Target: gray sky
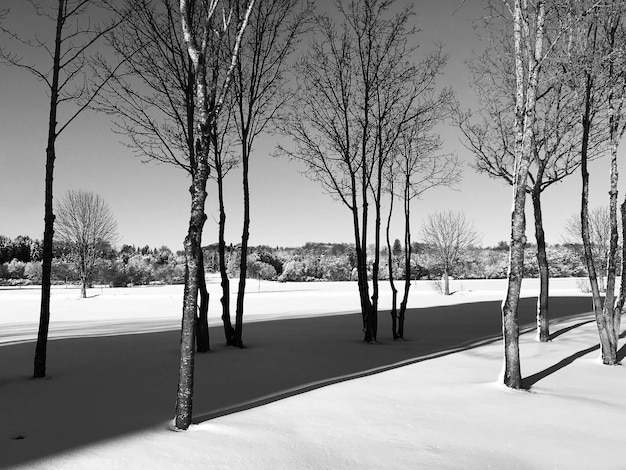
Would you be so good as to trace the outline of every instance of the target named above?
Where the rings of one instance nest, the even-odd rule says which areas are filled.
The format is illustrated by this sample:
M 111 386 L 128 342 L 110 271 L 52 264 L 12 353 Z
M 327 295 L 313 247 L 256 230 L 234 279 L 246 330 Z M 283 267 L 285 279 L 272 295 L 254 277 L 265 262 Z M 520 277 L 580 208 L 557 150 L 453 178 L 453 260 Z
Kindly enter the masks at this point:
M 121 143 L 123 137 L 112 132 L 109 117 L 87 112 L 64 132 L 58 140 L 54 187 L 55 198 L 60 198 L 69 189 L 88 189 L 100 194 L 108 203 L 118 222 L 121 243 L 156 246 L 167 245 L 173 249 L 181 249 L 189 218 L 189 182 L 184 172 L 168 165 L 144 164 Z M 44 176 L 48 105 L 45 88 L 24 70 L 0 66 L 0 234 L 14 237 L 20 234 L 42 239 L 43 229 Z M 329 242 L 354 242 L 350 214 L 343 205 L 322 192 L 320 187 L 299 173 L 304 169 L 300 164 L 271 156 L 278 137 L 262 135 L 255 145 L 251 159 L 251 223 L 250 243 L 274 246 L 298 246 L 308 241 Z M 474 172 L 468 165 L 473 158 L 460 142 L 459 132 L 449 125 L 443 125 L 442 132 L 446 151 L 456 151 L 464 165 L 462 182 L 455 189 L 437 188 L 414 203 L 412 222 L 414 235 L 428 213 L 450 209 L 465 212 L 482 235 L 483 245 L 490 246 L 509 238 L 512 190 L 502 182 Z M 425 52 L 436 42 L 444 42 L 450 59 L 440 86 L 454 86 L 461 105 L 467 108 L 475 103 L 469 84 L 469 73 L 465 63 L 481 45 L 472 28 L 472 22 L 480 18 L 485 1 L 467 0 L 459 7 L 459 0 L 424 0 L 415 2 L 415 22 L 420 31 L 415 38 Z M 561 243 L 562 226 L 569 216 L 580 211 L 580 176 L 577 172 L 562 183 L 548 189 L 544 194 L 544 215 L 547 243 Z M 240 238 L 242 213 L 241 172 L 235 168 L 226 179 L 227 241 L 236 245 Z M 607 204 L 608 159 L 591 163 L 591 206 Z M 15 32 L 28 33 L 38 24 L 40 39 L 51 40 L 53 33 L 51 26 L 23 14 L 12 16 L 9 25 Z M 218 211 L 214 186 L 210 185 L 207 206 L 208 219 L 204 231 L 204 244 L 216 243 Z M 531 205 L 527 201 L 528 239 L 534 240 Z M 398 212 L 391 236 L 402 239 L 402 223 Z M 9 0 L 8 5 L 17 5 L 18 0 Z M 40 62 L 44 57 L 32 57 Z

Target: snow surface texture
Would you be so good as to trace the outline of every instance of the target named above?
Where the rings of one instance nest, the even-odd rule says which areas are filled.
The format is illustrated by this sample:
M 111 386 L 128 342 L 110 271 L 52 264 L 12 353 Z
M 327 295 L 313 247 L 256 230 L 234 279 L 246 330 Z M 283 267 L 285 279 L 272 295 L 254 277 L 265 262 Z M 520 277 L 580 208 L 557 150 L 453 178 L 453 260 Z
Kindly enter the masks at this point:
M 245 351 L 225 347 L 219 323 L 219 280 L 210 283 L 212 353 L 197 356 L 193 427 L 185 433 L 169 431 L 175 404 L 182 286 L 122 289 L 92 288 L 89 299 L 77 300 L 77 289 L 57 288 L 53 290 L 51 336 L 48 351 L 48 379 L 30 380 L 38 314 L 39 290 L 0 288 L 0 466 L 26 468 L 206 468 L 215 469 L 509 468 L 626 469 L 621 431 L 626 420 L 626 369 L 600 365 L 597 332 L 590 310 L 591 299 L 578 293 L 572 280 L 553 280 L 551 305 L 553 342 L 535 343 L 533 327 L 535 283 L 525 281 L 520 311 L 524 334 L 521 338 L 522 370 L 531 392 L 513 392 L 495 383 L 503 361 L 499 334 L 499 306 L 503 290 L 500 281 L 454 281 L 455 296 L 441 297 L 426 283 L 418 283 L 411 293 L 406 329 L 407 341 L 391 341 L 388 314 L 380 314 L 379 345 L 362 345 L 358 309 L 358 297 L 355 283 L 280 284 L 250 280 L 246 300 Z M 386 286 L 381 295 L 381 308 L 388 307 L 390 294 Z

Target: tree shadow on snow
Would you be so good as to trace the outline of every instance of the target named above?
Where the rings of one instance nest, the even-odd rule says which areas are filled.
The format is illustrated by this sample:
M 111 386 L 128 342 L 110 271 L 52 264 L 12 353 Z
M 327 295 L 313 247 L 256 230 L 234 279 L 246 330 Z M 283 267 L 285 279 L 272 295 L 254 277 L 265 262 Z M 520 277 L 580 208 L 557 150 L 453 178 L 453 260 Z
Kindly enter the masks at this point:
M 535 384 L 541 380 L 555 373 L 574 362 L 576 360 L 596 350 L 600 350 L 600 344 L 598 343 L 575 353 L 565 358 L 553 365 L 541 371 L 526 377 L 522 378 L 522 387 L 527 390 L 528 390 Z M 626 345 L 623 345 L 617 352 L 617 361 L 620 363 L 626 354 Z M 565 329 L 565 331 L 569 331 L 575 328 L 591 322 L 595 322 L 595 320 L 591 320 L 579 323 Z M 620 340 L 626 336 L 626 332 L 624 332 L 619 336 Z
M 177 330 L 142 334 L 53 340 L 48 345 L 48 379 L 36 380 L 23 378 L 32 369 L 33 343 L 0 346 L 0 467 L 20 464 L 164 424 L 173 418 L 176 392 L 180 335 Z M 406 341 L 392 341 L 389 312 L 380 312 L 378 343 L 372 346 L 361 343 L 361 314 L 352 314 L 247 323 L 244 329 L 245 351 L 224 346 L 223 330 L 218 327 L 211 328 L 212 353 L 196 355 L 194 419 L 196 423 L 274 401 L 334 383 L 474 347 L 499 339 L 501 335 L 500 301 L 413 309 L 406 313 Z M 589 299 L 585 297 L 555 297 L 551 299 L 552 322 L 589 311 Z M 529 330 L 535 322 L 535 298 L 520 300 L 519 323 Z

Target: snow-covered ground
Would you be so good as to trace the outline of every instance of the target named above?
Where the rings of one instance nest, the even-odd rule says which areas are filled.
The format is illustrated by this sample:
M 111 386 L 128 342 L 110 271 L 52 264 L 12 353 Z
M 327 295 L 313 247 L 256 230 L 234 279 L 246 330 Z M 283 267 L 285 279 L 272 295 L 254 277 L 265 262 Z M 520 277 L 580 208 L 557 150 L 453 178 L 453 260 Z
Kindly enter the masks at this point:
M 535 343 L 532 330 L 521 336 L 522 373 L 532 385 L 531 392 L 513 392 L 495 384 L 502 365 L 502 348 L 497 336 L 498 307 L 506 283 L 499 281 L 452 281 L 453 296 L 438 296 L 429 282 L 416 283 L 412 288 L 405 343 L 390 341 L 387 315 L 381 315 L 378 346 L 361 344 L 356 284 L 352 283 L 281 284 L 251 280 L 247 287 L 245 340 L 250 348 L 241 350 L 222 347 L 219 326 L 219 279 L 210 279 L 212 353 L 197 356 L 194 407 L 195 424 L 187 433 L 169 431 L 176 389 L 178 341 L 182 295 L 182 286 L 89 290 L 89 299 L 77 300 L 78 289 L 53 289 L 51 335 L 47 380 L 29 380 L 40 298 L 38 289 L 0 289 L 0 466 L 28 468 L 208 468 L 212 469 L 493 468 L 626 468 L 621 431 L 626 420 L 626 369 L 600 364 L 596 326 L 589 312 L 590 300 L 579 292 L 575 280 L 552 280 L 553 342 Z M 523 302 L 525 323 L 532 322 L 533 300 Z M 525 279 L 523 296 L 536 294 L 536 282 Z M 380 306 L 387 309 L 391 293 L 384 282 Z

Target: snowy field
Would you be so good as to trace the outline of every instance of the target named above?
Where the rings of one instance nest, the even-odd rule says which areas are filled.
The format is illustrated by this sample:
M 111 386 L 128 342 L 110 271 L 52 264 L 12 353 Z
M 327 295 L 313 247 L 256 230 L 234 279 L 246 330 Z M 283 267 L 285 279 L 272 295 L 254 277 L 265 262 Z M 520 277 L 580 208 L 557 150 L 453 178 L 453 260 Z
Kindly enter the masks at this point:
M 495 384 L 503 362 L 499 333 L 500 307 L 505 281 L 452 281 L 450 298 L 436 293 L 431 282 L 413 283 L 406 323 L 406 341 L 391 340 L 389 315 L 381 312 L 378 345 L 362 344 L 356 283 L 277 283 L 249 280 L 246 299 L 245 350 L 224 347 L 219 317 L 219 278 L 209 281 L 212 353 L 197 356 L 194 425 L 187 433 L 169 431 L 175 400 L 182 286 L 90 289 L 88 299 L 78 299 L 79 289 L 53 288 L 47 379 L 30 380 L 39 308 L 39 289 L 0 289 L 0 468 L 101 468 L 316 469 L 445 468 L 454 469 L 511 468 L 624 469 L 622 428 L 626 418 L 626 369 L 601 366 L 589 295 L 580 294 L 575 280 L 555 279 L 551 284 L 552 342 L 541 344 L 534 341 L 533 321 L 536 280 L 525 280 L 520 308 L 522 371 L 530 392 L 513 392 Z M 382 283 L 380 309 L 387 309 L 391 298 L 387 283 Z

